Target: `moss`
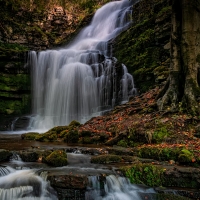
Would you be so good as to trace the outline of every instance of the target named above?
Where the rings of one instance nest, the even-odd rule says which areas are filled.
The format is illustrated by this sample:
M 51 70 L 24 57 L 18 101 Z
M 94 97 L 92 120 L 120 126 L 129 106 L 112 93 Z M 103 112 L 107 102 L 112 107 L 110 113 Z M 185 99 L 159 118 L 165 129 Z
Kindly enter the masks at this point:
M 82 137 L 79 139 L 79 143 L 86 144 L 93 144 L 93 141 L 91 137 Z
M 126 141 L 124 140 L 120 140 L 117 144 L 118 146 L 127 147 L 128 145 Z
M 30 151 L 24 152 L 26 151 L 23 151 L 19 152 L 19 155 L 21 159 L 25 162 L 36 162 L 38 160 L 39 156 L 40 155 L 36 152 L 34 151 Z
M 152 142 L 156 143 L 160 143 L 164 141 L 169 135 L 169 132 L 166 127 L 162 127 L 160 128 L 155 130 L 152 136 Z
M 195 159 L 193 154 L 190 150 L 186 149 L 182 149 L 178 157 L 178 161 L 181 163 L 190 163 L 195 161 Z
M 71 127 L 79 127 L 81 125 L 78 121 L 74 120 L 73 121 L 72 120 L 68 126 Z
M 66 133 L 64 139 L 65 142 L 70 143 L 78 143 L 79 138 L 78 131 L 76 130 L 72 130 L 67 132 Z
M 150 89 L 156 85 L 155 81 L 157 77 L 153 72 L 156 68 L 166 61 L 170 56 L 169 49 L 165 49 L 163 48 L 165 44 L 169 43 L 170 37 L 170 26 L 171 14 L 171 6 L 167 5 L 164 1 L 152 1 L 150 2 L 144 1 L 139 6 L 135 5 L 133 9 L 133 26 L 126 31 L 119 35 L 116 39 L 114 49 L 114 54 L 118 59 L 119 62 L 124 63 L 127 67 L 129 72 L 134 76 L 134 80 L 139 92 L 144 92 Z M 155 23 L 157 19 L 157 13 L 163 14 L 163 22 L 158 24 L 156 23 L 157 26 L 155 28 Z M 160 70 L 159 77 L 159 82 L 164 81 L 169 74 L 165 73 L 164 77 L 163 74 Z M 166 63 L 166 70 L 170 63 Z M 144 3 L 144 7 L 142 6 Z
M 166 147 L 167 148 L 162 147 L 158 148 L 160 147 L 141 147 L 139 150 L 139 151 L 138 155 L 143 158 L 151 158 L 157 160 L 164 161 L 173 160 L 177 161 L 179 153 L 180 153 L 181 149 L 177 148 L 172 148 L 174 149 L 170 148 Z
M 82 131 L 79 133 L 80 137 L 88 137 L 92 136 L 92 132 L 90 131 Z
M 67 165 L 67 156 L 66 152 L 65 152 L 62 150 L 57 150 L 53 151 L 50 155 L 47 156 L 45 160 L 46 160 L 47 164 L 51 165 L 55 167 L 59 167 Z
M 164 7 L 158 12 L 157 17 L 160 17 L 167 13 L 171 13 L 172 9 L 172 6 L 167 6 L 165 7 Z
M 37 135 L 35 138 L 35 140 L 43 142 L 49 141 L 53 141 L 57 140 L 57 135 L 56 131 L 51 131 L 41 134 Z
M 35 138 L 40 134 L 36 132 L 30 132 L 28 133 L 22 134 L 21 137 L 23 140 L 35 140 Z
M 162 185 L 162 181 L 163 177 L 164 169 L 158 166 L 155 166 L 151 164 L 145 164 L 139 163 L 128 167 L 121 168 L 126 177 L 127 177 L 130 179 L 131 183 L 139 184 L 143 184 L 147 185 L 151 187 L 160 186 Z

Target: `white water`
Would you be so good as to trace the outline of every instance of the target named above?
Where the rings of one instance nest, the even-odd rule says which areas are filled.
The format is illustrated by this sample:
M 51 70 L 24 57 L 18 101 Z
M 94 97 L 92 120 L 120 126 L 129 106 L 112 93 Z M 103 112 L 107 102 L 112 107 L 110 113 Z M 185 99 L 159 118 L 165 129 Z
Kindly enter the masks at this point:
M 31 127 L 35 129 L 47 129 L 59 125 L 66 125 L 73 120 L 77 120 L 83 123 L 93 116 L 99 115 L 105 110 L 110 109 L 117 103 L 123 103 L 127 101 L 130 95 L 134 95 L 135 91 L 132 75 L 128 74 L 125 64 L 122 67 L 122 75 L 116 73 L 117 60 L 112 57 L 112 49 L 111 40 L 116 37 L 119 33 L 127 28 L 131 23 L 132 4 L 138 0 L 123 0 L 108 3 L 97 11 L 90 25 L 83 29 L 74 41 L 67 47 L 57 50 L 50 50 L 39 52 L 37 55 L 36 52 L 30 52 L 29 59 L 32 67 L 33 93 L 33 109 L 34 117 L 31 123 Z
M 57 200 L 54 190 L 50 187 L 49 183 L 45 180 L 45 175 L 40 176 L 36 175 L 34 171 L 29 169 L 30 170 L 16 170 L 12 169 L 9 174 L 3 174 L 5 175 L 0 177 L 0 199 L 3 200 Z
M 87 189 L 89 190 L 86 194 L 86 200 L 142 200 L 145 198 L 142 198 L 141 194 L 144 195 L 145 193 L 149 196 L 148 197 L 144 199 L 151 199 L 151 194 L 155 194 L 155 193 L 154 189 L 150 188 L 146 189 L 140 187 L 136 185 L 131 184 L 129 180 L 123 177 L 117 177 L 113 175 L 109 175 L 111 176 L 107 176 L 104 185 L 103 189 L 98 179 L 98 177 L 94 176 L 89 177 L 90 187 Z

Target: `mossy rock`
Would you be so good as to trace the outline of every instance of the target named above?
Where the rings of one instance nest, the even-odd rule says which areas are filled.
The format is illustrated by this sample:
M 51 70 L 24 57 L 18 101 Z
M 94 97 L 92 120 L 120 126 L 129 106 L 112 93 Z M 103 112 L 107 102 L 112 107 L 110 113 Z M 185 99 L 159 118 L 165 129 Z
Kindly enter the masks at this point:
M 46 133 L 50 133 L 55 132 L 53 133 L 59 134 L 64 130 L 68 129 L 68 126 L 57 126 L 55 127 L 54 127 L 46 132 Z
M 162 184 L 163 178 L 163 174 L 165 170 L 161 167 L 152 165 L 153 164 L 147 164 L 137 163 L 130 166 L 121 168 L 122 171 L 126 177 L 130 179 L 131 183 L 138 184 L 143 184 L 147 185 L 151 187 L 157 186 L 161 186 Z
M 65 142 L 70 143 L 78 143 L 79 138 L 78 131 L 76 130 L 72 131 L 74 130 L 66 132 L 64 139 Z
M 86 144 L 93 144 L 94 142 L 92 138 L 90 137 L 83 137 L 79 139 L 79 143 Z
M 124 140 L 120 140 L 117 144 L 117 146 L 126 147 L 128 146 L 127 142 Z
M 19 155 L 22 160 L 22 161 L 27 162 L 36 162 L 37 161 L 39 157 L 39 153 L 35 151 L 19 151 Z
M 117 155 L 100 155 L 98 156 L 93 156 L 91 159 L 91 163 L 95 163 L 100 164 L 105 163 L 103 164 L 114 163 L 118 163 L 122 161 L 122 157 Z
M 56 150 L 54 151 L 49 155 L 45 158 L 46 163 L 55 167 L 59 167 L 67 165 L 68 161 L 67 163 L 67 155 L 65 151 L 61 150 Z
M 0 149 L 0 162 L 3 161 L 8 161 L 9 159 L 12 155 L 13 154 L 9 151 L 4 149 Z
M 21 139 L 26 140 L 35 140 L 35 138 L 40 134 L 36 132 L 28 132 L 30 133 L 25 133 L 21 135 Z
M 81 125 L 78 121 L 72 120 L 74 121 L 70 122 L 71 123 L 67 126 L 72 127 L 77 127 Z
M 53 141 L 57 140 L 57 136 L 56 131 L 52 131 L 48 132 L 45 133 L 41 134 L 40 134 L 35 137 L 35 140 L 43 142 L 52 141 Z
M 79 133 L 80 137 L 91 137 L 92 136 L 92 132 L 90 131 L 82 131 Z
M 139 149 L 139 154 L 138 152 L 139 157 L 145 158 L 149 158 L 161 161 L 166 161 L 173 160 L 177 161 L 179 154 L 181 150 L 182 149 L 176 148 L 169 148 L 165 147 L 167 148 L 159 147 L 161 148 L 157 147 L 143 147 Z
M 193 153 L 187 149 L 182 149 L 178 157 L 178 161 L 181 163 L 190 163 L 194 161 L 195 161 L 195 159 Z

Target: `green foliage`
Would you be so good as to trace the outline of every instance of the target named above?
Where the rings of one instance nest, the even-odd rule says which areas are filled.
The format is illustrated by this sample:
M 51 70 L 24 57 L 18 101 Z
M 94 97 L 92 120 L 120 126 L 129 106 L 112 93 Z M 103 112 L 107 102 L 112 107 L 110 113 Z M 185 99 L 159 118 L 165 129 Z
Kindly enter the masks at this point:
M 65 151 L 61 150 L 56 150 L 54 151 L 49 155 L 45 158 L 45 161 L 49 164 L 56 167 L 59 167 L 67 165 L 67 155 Z
M 152 141 L 156 143 L 160 143 L 164 141 L 164 139 L 166 139 L 169 135 L 169 133 L 166 127 L 162 127 L 154 131 L 154 132 L 152 136 Z
M 160 186 L 162 185 L 162 176 L 164 171 L 165 170 L 157 166 L 155 166 L 151 164 L 146 164 L 138 163 L 140 164 L 131 165 L 133 166 L 129 167 L 122 168 L 123 173 L 124 171 L 125 176 L 129 178 L 131 182 L 132 183 L 139 184 L 143 184 L 147 185 L 151 187 Z
M 181 163 L 186 163 L 193 162 L 195 160 L 194 157 L 193 153 L 191 151 L 187 149 L 182 149 L 178 157 L 178 161 Z

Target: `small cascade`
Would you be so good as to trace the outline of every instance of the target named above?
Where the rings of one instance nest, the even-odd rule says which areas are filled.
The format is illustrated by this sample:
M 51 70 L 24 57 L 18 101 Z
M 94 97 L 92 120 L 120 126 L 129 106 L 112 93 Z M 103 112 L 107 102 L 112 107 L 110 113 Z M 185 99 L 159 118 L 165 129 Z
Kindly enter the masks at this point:
M 136 91 L 134 85 L 133 77 L 128 72 L 125 65 L 119 65 L 116 58 L 112 57 L 112 41 L 118 34 L 130 26 L 132 19 L 132 5 L 139 0 L 123 0 L 121 1 L 114 1 L 107 4 L 101 8 L 96 12 L 90 25 L 83 29 L 71 44 L 64 48 L 56 50 L 48 50 L 37 53 L 33 51 L 29 53 L 29 63 L 32 69 L 33 103 L 33 113 L 35 117 L 30 126 L 35 129 L 47 129 L 59 125 L 65 125 L 70 123 L 73 119 L 83 123 L 94 116 L 100 115 L 117 104 L 126 102 L 130 96 L 135 95 Z
M 3 200 L 10 200 L 14 199 L 19 200 L 57 200 L 57 197 L 55 191 L 51 187 L 47 181 L 42 178 L 45 177 L 43 178 L 47 177 L 43 174 L 42 177 L 38 176 L 35 172 L 34 170 L 15 170 L 13 169 L 10 173 L 4 176 L 0 177 L 0 199 Z
M 12 168 L 5 166 L 0 166 L 0 177 L 3 176 L 5 176 L 9 174 L 13 171 Z
M 15 124 L 19 117 L 15 118 L 11 123 L 10 130 L 13 131 L 15 130 Z
M 93 176 L 87 178 L 89 178 L 89 182 L 88 191 L 86 192 L 85 199 L 88 200 L 137 200 L 141 200 L 145 199 L 152 200 L 156 197 L 154 196 L 155 192 L 154 190 L 150 188 L 145 189 L 136 185 L 131 184 L 129 180 L 123 177 L 116 177 L 115 175 L 105 176 L 105 180 L 100 180 L 99 177 Z

